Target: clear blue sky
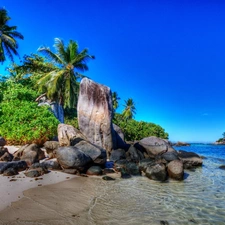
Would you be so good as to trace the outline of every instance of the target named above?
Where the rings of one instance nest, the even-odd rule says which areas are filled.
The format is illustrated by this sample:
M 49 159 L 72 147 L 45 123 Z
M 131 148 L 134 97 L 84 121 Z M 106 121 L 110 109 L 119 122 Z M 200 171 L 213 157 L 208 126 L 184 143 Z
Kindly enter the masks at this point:
M 25 37 L 24 41 L 19 41 L 19 51 L 21 57 L 25 54 L 35 53 L 38 47 L 42 45 L 52 47 L 55 36 L 61 38 L 67 43 L 70 39 L 78 41 L 81 50 L 87 46 L 90 53 L 96 56 L 95 60 L 89 62 L 89 71 L 85 74 L 95 81 L 107 85 L 121 97 L 119 112 L 121 111 L 125 99 L 133 98 L 136 104 L 137 112 L 135 119 L 152 122 L 161 125 L 169 133 L 171 141 L 197 141 L 212 142 L 221 137 L 225 129 L 225 1 L 211 0 L 170 0 L 113 0 L 88 0 L 84 1 L 70 0 L 61 1 L 55 0 L 37 0 L 33 1 L 17 0 L 0 0 L 0 6 L 4 6 L 8 11 L 12 19 L 10 25 L 17 25 L 19 30 Z M 1 65 L 0 74 L 8 63 Z

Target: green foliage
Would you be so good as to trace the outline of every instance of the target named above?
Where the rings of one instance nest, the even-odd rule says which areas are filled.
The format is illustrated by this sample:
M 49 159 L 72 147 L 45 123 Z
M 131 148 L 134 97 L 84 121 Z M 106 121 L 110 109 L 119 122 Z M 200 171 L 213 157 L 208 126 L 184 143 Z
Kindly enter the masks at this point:
M 168 135 L 162 127 L 153 123 L 150 123 L 141 121 L 139 122 L 133 119 L 131 119 L 125 120 L 122 114 L 115 114 L 114 120 L 113 122 L 119 126 L 121 128 L 125 135 L 125 139 L 128 141 L 129 141 L 139 140 L 145 137 L 152 136 L 154 136 L 159 137 L 164 139 L 168 139 Z
M 76 128 L 79 129 L 78 123 L 78 119 L 76 117 L 72 118 L 65 117 L 65 124 L 71 125 Z
M 58 120 L 54 117 L 53 113 L 49 110 L 47 106 L 38 107 L 34 100 L 36 96 L 36 92 L 20 84 L 10 83 L 7 87 L 3 94 L 3 99 L 0 105 L 0 136 L 2 136 L 7 140 L 8 144 L 20 144 L 33 143 L 42 144 L 57 134 Z

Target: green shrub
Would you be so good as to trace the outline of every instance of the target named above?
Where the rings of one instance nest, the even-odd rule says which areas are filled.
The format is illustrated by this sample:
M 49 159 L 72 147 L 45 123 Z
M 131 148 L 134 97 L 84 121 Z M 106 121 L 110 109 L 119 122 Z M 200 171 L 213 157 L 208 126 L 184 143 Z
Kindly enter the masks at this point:
M 4 90 L 2 94 L 2 100 L 0 104 L 0 136 L 2 136 L 6 139 L 8 144 L 19 144 L 36 143 L 41 145 L 46 141 L 57 135 L 57 127 L 59 123 L 53 114 L 47 106 L 38 107 L 36 102 L 34 102 L 35 98 L 37 97 L 37 93 L 33 90 L 25 86 L 10 81 L 6 83 L 7 86 Z
M 8 144 L 21 144 L 32 143 L 43 144 L 44 142 L 57 135 L 57 131 L 58 121 L 46 106 L 38 107 L 37 103 L 33 102 L 16 100 L 8 101 L 0 103 L 0 135 L 6 139 Z

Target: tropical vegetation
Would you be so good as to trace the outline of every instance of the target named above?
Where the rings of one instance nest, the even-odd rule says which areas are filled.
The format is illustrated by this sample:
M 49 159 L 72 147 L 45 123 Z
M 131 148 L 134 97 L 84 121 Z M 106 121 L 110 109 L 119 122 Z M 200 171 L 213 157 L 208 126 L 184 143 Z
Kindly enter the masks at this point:
M 60 122 L 55 117 L 54 108 L 47 106 L 39 107 L 35 100 L 40 99 L 40 96 L 46 96 L 51 103 L 54 102 L 60 106 L 65 114 L 65 123 L 70 124 L 78 128 L 77 113 L 76 106 L 78 98 L 79 88 L 79 81 L 84 75 L 80 73 L 88 70 L 87 61 L 95 58 L 88 53 L 88 49 L 79 50 L 78 43 L 72 40 L 69 41 L 68 45 L 65 45 L 62 39 L 55 38 L 55 52 L 47 47 L 42 47 L 38 49 L 38 53 L 32 53 L 29 55 L 25 55 L 19 64 L 13 63 L 8 69 L 8 78 L 0 77 L 0 136 L 4 136 L 8 143 L 15 144 L 35 143 L 42 144 L 47 140 L 53 138 L 57 133 L 57 126 Z M 141 121 L 141 123 L 133 119 L 136 113 L 136 107 L 133 99 L 129 98 L 125 100 L 124 109 L 121 114 L 115 112 L 119 107 L 119 102 L 120 98 L 116 92 L 112 92 L 112 101 L 114 112 L 113 122 L 122 128 L 125 135 L 126 140 L 137 140 L 147 136 L 155 136 L 163 138 L 168 138 L 168 134 L 158 125 Z M 0 8 L 0 52 L 1 62 L 5 61 L 5 53 L 7 53 L 10 59 L 13 59 L 12 53 L 17 55 L 18 44 L 14 38 L 24 38 L 21 34 L 16 31 L 16 26 L 9 27 L 8 22 L 10 19 L 6 10 Z

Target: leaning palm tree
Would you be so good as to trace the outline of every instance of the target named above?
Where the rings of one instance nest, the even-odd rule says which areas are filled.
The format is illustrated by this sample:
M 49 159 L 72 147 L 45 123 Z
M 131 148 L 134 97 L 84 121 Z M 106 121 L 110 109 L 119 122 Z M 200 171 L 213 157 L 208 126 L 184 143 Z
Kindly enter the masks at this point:
M 4 8 L 0 8 L 0 62 L 2 62 L 3 63 L 6 59 L 6 55 L 8 56 L 11 61 L 13 61 L 13 55 L 18 55 L 17 48 L 18 48 L 18 44 L 16 40 L 16 38 L 21 39 L 23 39 L 23 35 L 17 31 L 16 32 L 17 26 L 9 26 L 8 23 L 11 18 L 9 17 L 7 12 Z
M 125 120 L 132 119 L 136 113 L 135 103 L 134 103 L 133 99 L 129 98 L 128 100 L 125 100 L 125 104 L 124 106 L 125 108 L 123 112 L 122 111 L 122 115 Z

